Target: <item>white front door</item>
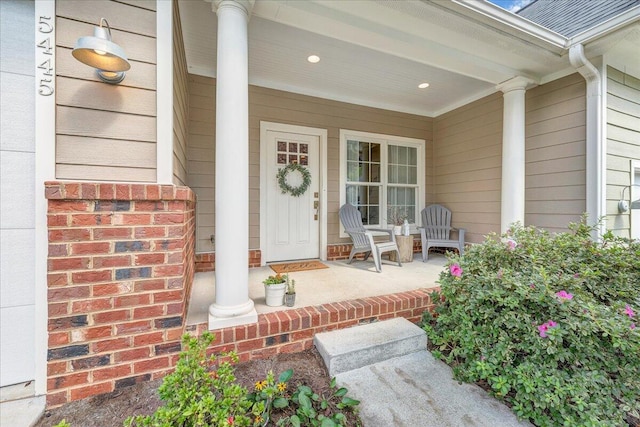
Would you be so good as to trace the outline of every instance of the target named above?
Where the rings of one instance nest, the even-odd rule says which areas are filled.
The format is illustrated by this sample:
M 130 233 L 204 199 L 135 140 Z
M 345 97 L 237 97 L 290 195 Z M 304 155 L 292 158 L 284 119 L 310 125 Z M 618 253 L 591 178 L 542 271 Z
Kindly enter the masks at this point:
M 319 186 L 320 168 L 319 154 L 320 150 L 320 137 L 316 135 L 267 130 L 265 150 L 266 150 L 266 181 L 263 188 L 266 193 L 266 228 L 265 262 L 314 258 L 318 258 L 320 254 L 319 222 L 320 184 Z M 311 179 L 308 189 L 302 194 L 296 197 L 288 193 L 283 194 L 278 182 L 277 175 L 279 170 L 295 162 L 309 171 Z M 293 188 L 299 187 L 304 179 L 299 171 L 290 171 L 285 178 L 288 185 Z

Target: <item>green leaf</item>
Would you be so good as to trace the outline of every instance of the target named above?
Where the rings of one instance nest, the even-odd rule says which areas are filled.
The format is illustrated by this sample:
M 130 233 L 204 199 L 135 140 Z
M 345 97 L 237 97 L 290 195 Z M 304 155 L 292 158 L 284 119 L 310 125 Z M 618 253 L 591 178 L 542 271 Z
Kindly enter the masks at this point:
M 329 418 L 325 418 L 322 420 L 321 427 L 334 427 L 338 425 L 334 422 L 334 421 Z
M 278 397 L 273 400 L 273 406 L 276 408 L 284 408 L 288 406 L 290 404 L 289 403 L 288 399 L 282 397 Z
M 293 369 L 289 369 L 281 373 L 278 379 L 279 382 L 283 382 L 283 383 L 288 381 L 290 380 L 293 374 Z
M 349 391 L 345 388 L 343 387 L 339 389 L 333 394 L 337 397 L 341 397 L 345 395 Z
M 289 420 L 292 426 L 295 427 L 299 427 L 301 426 L 301 422 L 299 417 L 296 415 L 292 415 Z
M 360 404 L 360 401 L 345 396 L 345 397 L 342 398 L 341 403 L 342 403 L 348 406 L 355 406 Z
M 304 408 L 311 408 L 312 406 L 311 401 L 307 395 L 302 393 L 300 394 L 299 394 L 298 398 L 300 406 Z

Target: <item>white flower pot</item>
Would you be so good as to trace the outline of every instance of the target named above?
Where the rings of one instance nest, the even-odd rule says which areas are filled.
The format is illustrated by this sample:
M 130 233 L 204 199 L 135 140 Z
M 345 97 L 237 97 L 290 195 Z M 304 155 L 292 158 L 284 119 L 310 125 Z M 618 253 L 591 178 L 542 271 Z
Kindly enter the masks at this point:
M 401 235 L 402 233 L 402 226 L 400 225 L 395 225 L 393 228 L 394 235 Z
M 265 289 L 265 298 L 267 306 L 282 306 L 284 303 L 284 295 L 286 291 L 286 283 L 282 283 L 280 284 L 276 284 L 264 285 Z

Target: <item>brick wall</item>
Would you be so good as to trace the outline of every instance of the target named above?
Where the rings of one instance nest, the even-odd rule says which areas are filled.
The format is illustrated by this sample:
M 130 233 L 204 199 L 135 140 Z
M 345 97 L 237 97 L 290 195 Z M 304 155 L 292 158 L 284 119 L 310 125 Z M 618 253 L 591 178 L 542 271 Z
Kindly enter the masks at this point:
M 196 272 L 215 271 L 215 252 L 208 252 L 206 253 L 199 253 L 195 255 L 195 266 Z M 261 266 L 261 250 L 249 250 L 248 261 L 248 266 L 249 268 Z
M 350 244 L 335 244 L 327 246 L 327 260 L 332 261 L 346 259 L 348 259 L 351 250 L 353 245 L 349 243 Z M 422 249 L 421 240 L 420 235 L 414 236 L 413 247 L 413 253 L 420 253 Z M 363 259 L 365 254 L 359 253 L 353 258 L 359 259 Z
M 312 347 L 314 334 L 397 317 L 403 317 L 414 323 L 419 322 L 424 311 L 434 309 L 430 293 L 440 288 L 421 289 L 400 293 L 325 304 L 314 306 L 280 311 L 258 315 L 258 323 L 226 328 L 214 331 L 216 338 L 211 347 L 213 352 L 236 351 L 240 361 L 267 358 L 275 354 L 298 352 Z M 186 327 L 190 333 L 199 335 L 208 329 L 208 325 L 203 323 Z
M 170 185 L 46 182 L 45 191 L 48 202 L 48 300 L 49 316 L 47 405 L 51 407 L 163 376 L 176 362 L 184 329 L 186 310 L 194 274 L 194 219 L 195 197 L 189 188 Z

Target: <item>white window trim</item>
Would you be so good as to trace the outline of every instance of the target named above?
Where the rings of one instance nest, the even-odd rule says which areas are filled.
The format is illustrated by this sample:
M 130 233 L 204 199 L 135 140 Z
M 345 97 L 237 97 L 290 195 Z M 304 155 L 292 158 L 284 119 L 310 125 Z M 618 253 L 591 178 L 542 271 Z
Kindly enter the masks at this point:
M 381 151 L 382 159 L 382 167 L 386 168 L 388 163 L 387 154 L 387 145 L 394 144 L 408 146 L 416 148 L 418 161 L 417 168 L 417 177 L 418 193 L 416 201 L 417 211 L 418 216 L 424 206 L 425 188 L 425 159 L 424 157 L 426 141 L 421 139 L 374 133 L 352 130 L 340 129 L 340 183 L 339 185 L 340 207 L 346 202 L 347 152 L 347 139 L 364 140 L 368 142 L 380 143 L 384 147 Z M 384 190 L 387 186 L 387 174 L 385 169 L 380 182 Z M 381 206 L 386 206 L 386 191 L 382 191 L 381 198 Z M 348 237 L 340 223 L 340 228 L 339 237 L 344 239 Z M 411 233 L 418 233 L 417 224 L 411 224 Z
M 630 205 L 632 201 L 640 199 L 640 187 L 635 185 L 635 177 L 636 173 L 640 173 L 640 160 L 631 160 L 630 181 Z M 630 224 L 629 233 L 629 237 L 633 237 L 635 229 L 640 229 L 640 223 L 634 223 L 634 212 L 631 210 L 629 210 L 629 218 Z

